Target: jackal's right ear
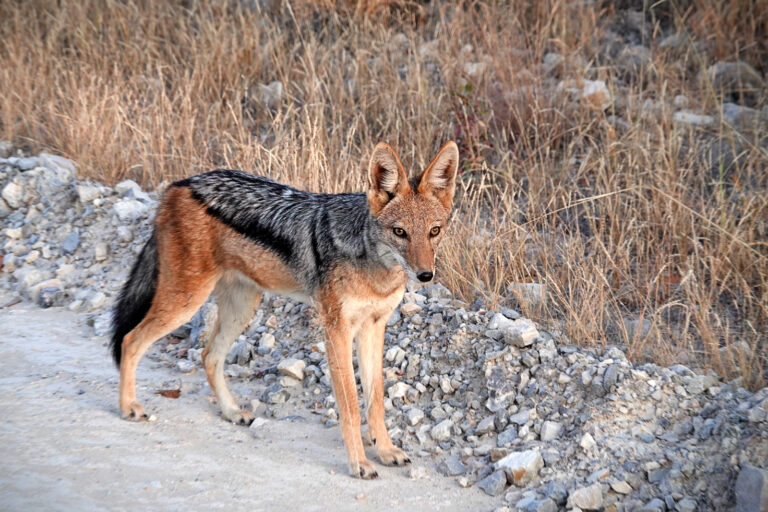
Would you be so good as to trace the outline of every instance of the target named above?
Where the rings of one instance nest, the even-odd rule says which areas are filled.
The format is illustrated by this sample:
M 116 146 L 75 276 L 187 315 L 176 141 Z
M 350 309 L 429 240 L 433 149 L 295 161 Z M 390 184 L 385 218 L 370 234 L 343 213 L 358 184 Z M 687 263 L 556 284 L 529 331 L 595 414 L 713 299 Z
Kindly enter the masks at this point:
M 386 143 L 381 142 L 376 145 L 372 154 L 369 166 L 369 181 L 368 198 L 371 214 L 376 216 L 386 204 L 396 196 L 410 193 L 410 188 L 405 170 L 395 151 Z

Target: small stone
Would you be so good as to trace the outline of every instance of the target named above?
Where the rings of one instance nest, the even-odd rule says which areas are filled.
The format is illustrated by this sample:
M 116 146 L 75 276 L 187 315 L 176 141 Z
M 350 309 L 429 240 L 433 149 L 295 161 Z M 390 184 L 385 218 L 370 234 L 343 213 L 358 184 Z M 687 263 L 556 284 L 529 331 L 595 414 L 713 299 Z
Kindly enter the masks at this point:
M 737 503 L 736 509 L 742 512 L 768 512 L 768 470 L 746 465 L 741 468 L 735 486 L 735 495 Z
M 288 358 L 282 360 L 277 367 L 278 371 L 282 374 L 293 378 L 300 381 L 304 378 L 304 369 L 306 364 L 303 360 L 292 358 Z
M 84 204 L 90 203 L 102 195 L 101 191 L 101 187 L 90 185 L 77 185 L 75 188 L 79 201 Z
M 534 479 L 538 474 L 539 470 L 543 467 L 543 459 L 540 453 L 532 450 L 521 452 L 515 452 L 511 453 L 496 463 L 497 468 L 503 470 L 507 476 L 509 482 L 519 486 L 523 486 Z
M 47 308 L 58 304 L 61 300 L 63 296 L 62 290 L 60 288 L 53 286 L 49 286 L 41 289 L 38 295 L 37 304 L 43 308 Z
M 616 481 L 611 483 L 611 489 L 616 492 L 620 494 L 627 494 L 631 493 L 633 489 L 627 482 L 623 481 Z
M 558 437 L 562 429 L 562 425 L 560 423 L 552 421 L 544 421 L 541 427 L 540 434 L 540 439 L 545 442 L 553 440 Z
M 71 231 L 62 244 L 61 249 L 63 254 L 73 254 L 79 245 L 80 243 L 80 237 L 76 231 Z
M 425 416 L 424 412 L 418 408 L 411 408 L 405 413 L 405 417 L 407 422 L 410 426 L 415 426 L 423 420 Z
M 274 348 L 276 340 L 273 334 L 269 333 L 263 333 L 259 341 L 259 347 L 268 349 L 270 350 Z
M 497 496 L 503 491 L 507 483 L 507 478 L 504 472 L 505 471 L 497 470 L 478 482 L 477 482 L 476 486 L 482 490 L 487 494 L 491 496 Z
M 518 432 L 515 426 L 511 426 L 497 436 L 497 446 L 501 448 L 508 446 L 518 437 Z
M 17 209 L 25 204 L 24 197 L 24 190 L 20 185 L 14 182 L 9 182 L 2 190 L 0 194 L 10 208 Z
M 422 311 L 422 307 L 415 303 L 405 303 L 400 306 L 400 311 L 404 317 L 410 317 Z
M 695 512 L 697 509 L 697 502 L 690 498 L 686 497 L 676 503 L 676 508 L 677 512 Z
M 389 387 L 387 391 L 389 398 L 393 399 L 398 398 L 404 398 L 412 387 L 405 383 L 406 382 L 399 381 Z
M 118 226 L 117 231 L 118 240 L 122 242 L 131 242 L 133 239 L 133 232 L 130 226 L 120 225 L 122 226 Z
M 459 454 L 453 454 L 441 462 L 438 466 L 438 472 L 447 476 L 458 476 L 463 475 L 469 470 L 461 461 Z
M 408 475 L 411 480 L 419 480 L 424 479 L 428 477 L 428 472 L 425 467 L 417 466 L 412 466 L 409 470 Z
M 94 245 L 94 259 L 99 262 L 107 259 L 108 253 L 108 247 L 106 243 L 100 242 Z
M 442 421 L 432 428 L 430 432 L 430 436 L 436 441 L 441 442 L 448 441 L 451 437 L 454 424 L 450 419 L 447 419 Z
M 9 216 L 12 212 L 13 211 L 6 201 L 1 197 L 0 198 L 0 219 Z
M 590 452 L 596 447 L 596 443 L 594 439 L 591 434 L 585 433 L 582 437 L 581 442 L 580 440 L 580 445 L 585 452 Z
M 106 304 L 107 298 L 103 292 L 97 291 L 92 293 L 87 297 L 86 301 L 86 305 L 89 311 L 92 311 L 102 307 Z
M 525 409 L 509 417 L 509 422 L 516 424 L 521 426 L 526 424 L 530 419 L 530 410 Z
M 534 324 L 530 319 L 521 318 L 514 321 L 512 326 L 503 330 L 504 341 L 509 344 L 512 344 L 518 347 L 526 347 L 532 345 L 534 342 L 540 335 Z
M 133 222 L 143 217 L 148 213 L 149 207 L 145 204 L 134 199 L 122 199 L 115 203 L 113 207 L 118 219 L 122 222 Z
M 286 402 L 290 398 L 290 394 L 286 390 L 282 389 L 279 385 L 275 384 L 266 390 L 262 399 L 266 402 L 270 404 L 281 404 Z
M 182 359 L 178 361 L 176 365 L 178 370 L 183 373 L 190 373 L 196 369 L 196 364 L 191 361 Z
M 602 488 L 600 483 L 595 483 L 587 487 L 584 487 L 572 490 L 569 494 L 567 502 L 567 507 L 572 508 L 577 507 L 584 510 L 597 510 L 601 508 L 603 503 Z
M 125 180 L 115 185 L 115 190 L 121 197 L 135 199 L 144 202 L 150 202 L 150 198 L 135 181 L 128 179 L 130 180 Z
M 479 422 L 475 430 L 476 434 L 481 435 L 486 434 L 495 430 L 494 424 L 496 417 L 494 416 L 488 416 Z
M 665 512 L 666 508 L 666 504 L 660 498 L 654 498 L 640 507 L 634 509 L 634 512 Z

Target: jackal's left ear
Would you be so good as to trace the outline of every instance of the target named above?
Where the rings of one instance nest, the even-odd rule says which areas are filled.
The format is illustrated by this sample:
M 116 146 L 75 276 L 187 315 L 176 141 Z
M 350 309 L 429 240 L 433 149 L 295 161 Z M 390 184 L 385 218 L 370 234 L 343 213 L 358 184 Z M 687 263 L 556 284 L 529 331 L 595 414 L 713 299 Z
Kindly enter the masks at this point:
M 455 190 L 456 176 L 459 163 L 459 153 L 458 148 L 455 142 L 451 141 L 443 146 L 439 151 L 422 175 L 417 192 L 423 195 L 433 195 L 442 202 L 445 207 L 449 209 L 451 208 Z
M 369 166 L 369 182 L 368 199 L 371 212 L 375 217 L 385 205 L 396 196 L 410 193 L 410 188 L 405 170 L 398 156 L 388 144 L 381 142 L 376 145 L 372 154 Z

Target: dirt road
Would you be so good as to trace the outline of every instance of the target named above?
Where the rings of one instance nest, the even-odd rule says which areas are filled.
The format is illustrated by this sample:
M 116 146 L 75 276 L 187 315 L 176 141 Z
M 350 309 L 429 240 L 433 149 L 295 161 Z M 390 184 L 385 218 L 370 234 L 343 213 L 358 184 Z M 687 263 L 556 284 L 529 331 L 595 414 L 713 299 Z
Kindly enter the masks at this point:
M 379 467 L 380 479 L 366 482 L 349 478 L 339 428 L 325 429 L 317 416 L 298 408 L 285 420 L 271 420 L 254 436 L 251 429 L 234 426 L 220 418 L 202 371 L 182 375 L 145 357 L 138 371 L 138 394 L 149 412 L 157 416 L 157 422 L 132 423 L 119 419 L 116 406 L 118 374 L 108 356 L 104 338 L 90 336 L 80 316 L 60 308 L 40 309 L 25 303 L 0 310 L 0 502 L 1 510 L 312 510 L 491 510 L 500 503 L 476 489 L 460 489 L 454 480 L 435 473 L 432 460 L 415 458 L 414 464 L 427 468 L 428 478 L 411 481 L 407 469 Z M 181 378 L 182 391 L 180 399 L 169 399 L 154 394 L 166 381 Z M 246 398 L 252 391 L 247 382 L 232 385 L 234 393 Z

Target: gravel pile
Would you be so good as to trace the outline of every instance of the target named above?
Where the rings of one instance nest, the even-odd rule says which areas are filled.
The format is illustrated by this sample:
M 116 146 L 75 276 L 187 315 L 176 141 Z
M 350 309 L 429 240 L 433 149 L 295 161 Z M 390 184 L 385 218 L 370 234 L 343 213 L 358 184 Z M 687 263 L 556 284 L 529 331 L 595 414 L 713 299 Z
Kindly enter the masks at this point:
M 427 464 L 464 487 L 475 487 L 498 498 L 500 509 L 532 511 L 578 510 L 635 511 L 745 510 L 768 511 L 768 387 L 752 394 L 741 386 L 740 379 L 723 383 L 713 374 L 696 374 L 684 366 L 634 365 L 619 348 L 584 348 L 571 345 L 563 333 L 548 331 L 511 309 L 487 310 L 480 299 L 471 304 L 458 300 L 440 283 L 427 287 L 410 285 L 404 300 L 389 322 L 384 355 L 387 423 L 394 441 L 420 458 L 409 474 L 413 478 L 428 478 Z M 148 237 L 158 196 L 127 180 L 114 187 L 77 181 L 74 162 L 54 155 L 14 156 L 8 144 L 0 144 L 0 256 L 0 288 L 43 307 L 61 306 L 84 314 L 97 335 L 109 334 L 109 310 L 134 259 Z M 329 429 L 338 424 L 321 331 L 312 306 L 266 293 L 260 308 L 227 357 L 227 376 L 249 381 L 256 426 L 283 415 L 286 405 L 304 407 Z M 181 373 L 199 371 L 202 347 L 216 314 L 216 304 L 209 301 L 191 321 L 157 344 L 148 356 Z

